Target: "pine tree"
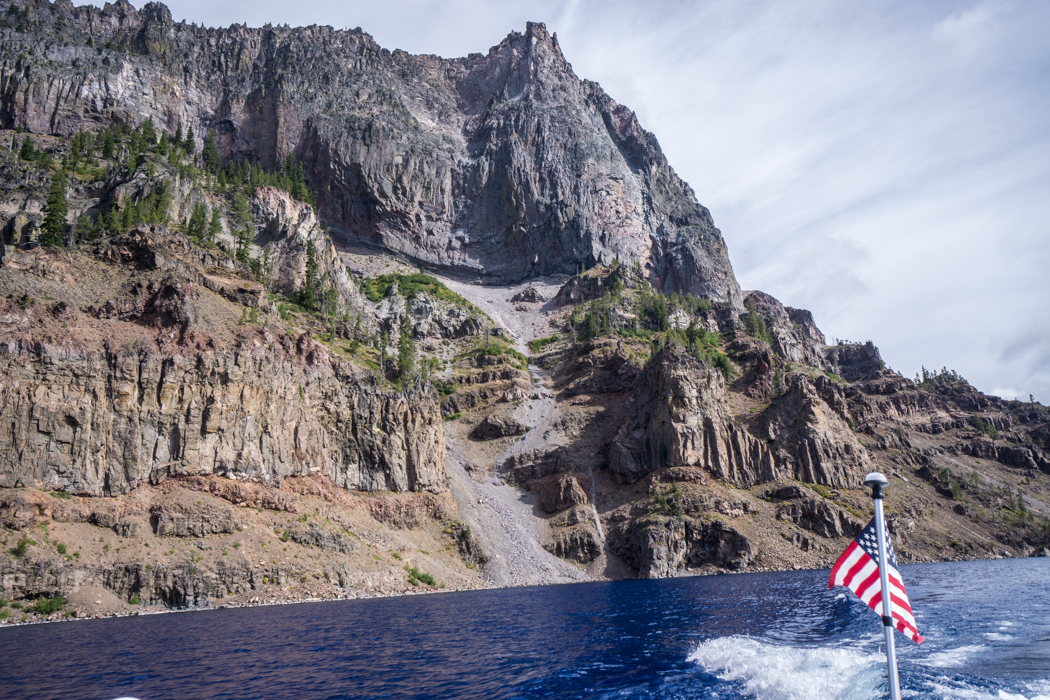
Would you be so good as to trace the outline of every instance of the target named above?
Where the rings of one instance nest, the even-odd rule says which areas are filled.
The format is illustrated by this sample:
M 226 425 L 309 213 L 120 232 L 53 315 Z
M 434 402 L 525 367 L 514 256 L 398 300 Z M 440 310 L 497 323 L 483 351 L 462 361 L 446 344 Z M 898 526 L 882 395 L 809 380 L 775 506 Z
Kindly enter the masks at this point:
M 235 259 L 240 262 L 248 263 L 250 259 L 250 248 L 252 241 L 252 232 L 250 227 L 246 226 L 239 230 L 236 239 L 236 244 Z
M 234 214 L 238 225 L 247 225 L 251 220 L 250 211 L 247 199 L 242 192 L 237 192 L 234 197 Z
M 128 233 L 134 224 L 133 218 L 134 212 L 133 213 L 134 205 L 127 205 L 121 213 L 120 228 L 120 233 L 123 234 Z
M 183 131 L 181 121 L 177 125 L 175 134 L 172 140 L 173 145 L 177 148 L 183 148 Z
M 413 373 L 415 360 L 414 355 L 414 345 L 410 335 L 409 324 L 405 318 L 401 325 L 398 347 L 398 374 L 402 383 L 406 383 Z
M 155 142 L 157 138 L 155 126 L 151 116 L 143 123 L 141 131 L 143 139 L 146 144 Z
M 78 133 L 73 138 L 70 149 L 65 159 L 64 168 L 70 171 L 71 173 L 75 173 L 81 153 L 83 142 L 83 133 Z
M 92 220 L 87 214 L 83 214 L 78 218 L 74 232 L 74 241 L 86 240 L 90 240 L 94 239 L 93 232 Z
M 588 342 L 596 338 L 599 333 L 599 328 L 597 320 L 593 311 L 588 311 L 584 319 L 584 328 L 581 337 L 582 342 Z
M 150 220 L 155 223 L 162 223 L 168 221 L 169 212 L 172 202 L 172 198 L 171 182 L 165 179 L 160 188 L 155 194 L 156 202 L 153 212 L 151 213 Z
M 192 214 L 187 225 L 187 234 L 199 241 L 203 240 L 207 224 L 207 216 L 206 209 L 203 203 L 198 202 L 195 206 Z
M 259 280 L 265 290 L 269 290 L 269 285 L 272 272 L 272 263 L 271 252 L 269 248 L 264 248 L 262 257 L 259 268 Z
M 19 158 L 24 161 L 32 161 L 36 159 L 36 154 L 33 142 L 31 137 L 27 136 L 21 145 L 19 153 Z
M 208 227 L 208 234 L 207 238 L 208 242 L 213 242 L 222 229 L 219 208 L 213 208 L 211 218 Z
M 105 224 L 105 229 L 111 234 L 116 234 L 121 232 L 121 214 L 117 206 L 113 205 L 110 209 L 106 217 Z
M 300 305 L 309 310 L 315 309 L 317 305 L 317 297 L 316 293 L 318 277 L 318 267 L 316 259 L 316 249 L 312 239 L 307 242 L 307 254 L 306 273 L 304 283 L 300 291 Z
M 385 376 L 386 370 L 387 350 L 389 343 L 389 338 L 387 332 L 383 331 L 380 337 L 380 348 L 379 346 L 380 354 L 380 369 Z
M 214 136 L 213 132 L 210 131 L 206 134 L 202 152 L 202 156 L 206 170 L 210 173 L 214 173 L 218 171 L 221 159 Z
M 137 162 L 141 147 L 140 137 L 138 133 L 133 131 L 129 137 L 128 146 L 128 156 L 127 165 L 128 169 L 133 171 L 137 166 Z
M 113 158 L 115 147 L 115 140 L 111 131 L 107 131 L 104 140 L 103 144 L 102 157 L 107 160 Z
M 187 155 L 194 156 L 196 152 L 195 138 L 192 126 L 187 129 L 187 134 L 183 145 L 183 149 Z
M 40 244 L 45 245 L 63 245 L 66 221 L 66 217 L 68 210 L 66 195 L 67 179 L 61 171 L 54 175 L 49 193 L 44 208 L 45 216 L 41 228 Z

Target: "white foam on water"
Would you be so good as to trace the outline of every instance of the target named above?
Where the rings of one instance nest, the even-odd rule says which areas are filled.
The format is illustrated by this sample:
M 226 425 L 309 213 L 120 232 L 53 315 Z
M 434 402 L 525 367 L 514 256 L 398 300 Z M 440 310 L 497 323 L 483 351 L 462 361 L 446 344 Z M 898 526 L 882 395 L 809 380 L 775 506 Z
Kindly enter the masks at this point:
M 999 632 L 992 632 L 990 633 L 984 633 L 984 637 L 990 640 L 997 641 L 1006 641 L 1014 639 L 1014 635 L 1006 634 Z
M 939 699 L 948 700 L 1050 700 L 1050 696 L 1042 694 L 1037 690 L 1032 694 L 1016 693 L 1004 690 L 990 691 L 992 690 L 969 687 L 948 686 L 931 682 L 930 686 L 930 694 L 923 693 L 924 697 L 932 696 Z M 1034 688 L 1030 683 L 1026 688 L 1025 693 L 1031 693 Z
M 955 667 L 964 665 L 971 655 L 986 648 L 984 645 L 966 645 L 956 648 L 948 649 L 930 654 L 924 658 L 914 658 L 915 663 L 930 667 L 941 668 Z
M 830 700 L 863 700 L 880 697 L 878 690 L 883 673 L 884 657 L 847 648 L 803 648 L 777 645 L 749 637 L 736 635 L 704 641 L 687 658 L 724 681 L 739 682 L 747 695 L 766 700 L 808 700 L 814 698 Z

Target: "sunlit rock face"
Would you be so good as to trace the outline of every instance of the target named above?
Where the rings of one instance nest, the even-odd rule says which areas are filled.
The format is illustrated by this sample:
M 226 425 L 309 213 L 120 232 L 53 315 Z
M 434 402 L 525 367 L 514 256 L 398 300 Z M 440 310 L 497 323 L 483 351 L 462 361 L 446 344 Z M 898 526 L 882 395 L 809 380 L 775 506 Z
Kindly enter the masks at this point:
M 578 78 L 543 24 L 529 23 L 524 33 L 512 33 L 486 54 L 450 59 L 387 51 L 361 30 L 337 31 L 329 27 L 209 29 L 173 23 L 167 7 L 151 2 L 138 11 L 125 1 L 101 9 L 64 3 L 29 7 L 32 34 L 4 28 L 5 54 L 0 99 L 0 125 L 68 135 L 116 119 L 139 122 L 149 116 L 166 129 L 193 126 L 198 143 L 212 130 L 224 157 L 277 166 L 290 154 L 305 165 L 308 185 L 319 192 L 320 211 L 339 235 L 388 247 L 418 260 L 493 281 L 508 282 L 615 261 L 639 262 L 659 289 L 694 293 L 740 306 L 741 298 L 723 240 L 708 211 L 669 166 L 654 136 L 642 128 L 633 112 L 610 98 L 597 84 Z

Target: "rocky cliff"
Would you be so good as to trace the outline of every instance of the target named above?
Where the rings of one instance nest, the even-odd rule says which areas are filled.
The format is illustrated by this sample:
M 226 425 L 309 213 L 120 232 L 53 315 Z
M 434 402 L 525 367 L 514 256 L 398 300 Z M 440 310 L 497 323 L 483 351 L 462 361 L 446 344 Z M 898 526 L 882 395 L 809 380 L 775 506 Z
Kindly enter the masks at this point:
M 415 260 L 491 280 L 511 281 L 619 260 L 642 262 L 658 287 L 741 303 L 740 294 L 721 235 L 690 189 L 670 168 L 654 136 L 643 130 L 633 112 L 614 101 L 595 84 L 578 78 L 543 24 L 529 23 L 524 34 L 513 33 L 486 54 L 450 60 L 382 49 L 361 30 L 337 31 L 329 27 L 209 29 L 173 23 L 166 6 L 149 2 L 139 12 L 124 0 L 103 7 L 11 2 L 0 35 L 0 126 L 67 135 L 118 119 L 137 123 L 148 117 L 169 131 L 192 126 L 199 141 L 211 130 L 224 156 L 274 167 L 290 155 L 303 164 L 309 185 L 318 191 L 321 212 L 342 235 L 397 251 Z
M 216 327 L 222 318 L 200 319 L 239 309 L 175 272 L 171 262 L 178 260 L 179 237 L 143 230 L 67 260 L 40 249 L 16 255 L 0 272 L 5 286 L 25 288 L 30 301 L 17 306 L 6 300 L 0 320 L 10 333 L 0 347 L 1 484 L 47 488 L 88 495 L 113 495 L 174 476 L 215 474 L 276 485 L 289 476 L 325 475 L 344 488 L 368 491 L 440 490 L 444 488 L 444 438 L 435 394 L 420 387 L 402 393 L 383 387 L 373 374 L 356 369 L 305 334 L 296 337 L 247 323 L 235 337 L 222 338 Z M 153 269 L 134 268 L 130 290 L 113 289 L 113 278 L 128 275 L 123 268 L 99 260 L 128 253 L 135 260 L 151 255 Z M 70 288 L 68 274 L 94 267 L 92 277 Z M 110 277 L 109 284 L 91 285 L 96 275 Z
M 359 30 L 235 26 L 222 30 L 175 24 L 163 5 L 78 7 L 62 2 L 0 2 L 0 225 L 0 594 L 20 600 L 68 596 L 78 612 L 130 611 L 138 605 L 196 606 L 459 587 L 827 566 L 869 516 L 870 498 L 859 488 L 866 472 L 880 469 L 893 480 L 886 505 L 899 559 L 917 561 L 1039 554 L 1050 548 L 1050 410 L 987 396 L 947 369 L 910 380 L 887 368 L 873 342 L 828 344 L 811 315 L 759 291 L 739 291 L 719 231 L 630 111 L 575 74 L 544 25 L 531 24 L 483 54 L 453 60 L 385 51 Z
M 632 398 L 630 417 L 610 449 L 610 468 L 615 473 L 631 480 L 663 467 L 702 465 L 720 478 L 747 486 L 763 481 L 774 481 L 781 473 L 774 456 L 765 443 L 758 440 L 737 424 L 729 408 L 724 377 L 720 371 L 683 354 L 665 350 L 652 356 Z

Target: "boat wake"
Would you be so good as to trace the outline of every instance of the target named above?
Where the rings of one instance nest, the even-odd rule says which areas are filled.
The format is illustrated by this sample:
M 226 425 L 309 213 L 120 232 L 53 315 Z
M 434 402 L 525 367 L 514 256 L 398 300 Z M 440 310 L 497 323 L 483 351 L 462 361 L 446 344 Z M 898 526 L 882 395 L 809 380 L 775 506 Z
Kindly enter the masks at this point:
M 803 700 L 820 697 L 829 700 L 867 700 L 886 696 L 885 658 L 881 652 L 841 646 L 797 647 L 746 636 L 736 635 L 712 639 L 699 644 L 687 659 L 721 681 L 716 697 L 741 697 L 759 700 Z M 1050 681 L 1025 682 L 1016 687 L 1004 687 L 957 675 L 958 667 L 985 647 L 971 645 L 935 652 L 909 668 L 902 668 L 903 698 L 949 700 L 1050 700 Z
M 845 648 L 802 648 L 779 645 L 744 636 L 729 636 L 701 642 L 688 658 L 719 679 L 730 683 L 745 696 L 773 700 L 803 700 L 814 698 L 861 700 L 880 697 L 880 683 L 884 661 L 881 655 Z

